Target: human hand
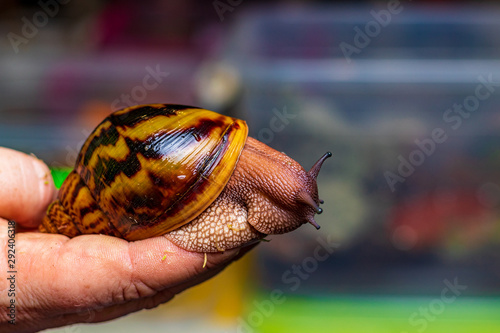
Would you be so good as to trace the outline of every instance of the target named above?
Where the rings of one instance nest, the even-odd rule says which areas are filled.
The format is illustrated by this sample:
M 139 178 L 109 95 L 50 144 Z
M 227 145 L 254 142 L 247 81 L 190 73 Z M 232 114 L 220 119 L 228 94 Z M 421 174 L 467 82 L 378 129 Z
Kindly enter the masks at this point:
M 189 252 L 177 247 L 161 236 L 134 242 L 103 235 L 83 235 L 70 239 L 64 235 L 38 233 L 36 229 L 44 215 L 47 206 L 53 199 L 56 193 L 48 167 L 36 158 L 16 151 L 0 147 L 0 218 L 0 268 L 0 332 L 35 332 L 43 329 L 84 322 L 92 323 L 110 320 L 143 309 L 149 309 L 168 301 L 183 290 L 200 283 L 219 273 L 230 263 L 238 259 L 254 246 L 207 255 L 207 263 L 204 268 L 204 254 Z M 9 220 L 15 220 L 17 224 L 15 239 L 15 274 L 6 273 L 12 270 L 8 265 Z M 14 298 L 15 304 L 14 319 L 8 308 Z M 12 275 L 16 277 L 12 280 L 6 280 Z M 9 296 L 14 289 L 15 297 Z

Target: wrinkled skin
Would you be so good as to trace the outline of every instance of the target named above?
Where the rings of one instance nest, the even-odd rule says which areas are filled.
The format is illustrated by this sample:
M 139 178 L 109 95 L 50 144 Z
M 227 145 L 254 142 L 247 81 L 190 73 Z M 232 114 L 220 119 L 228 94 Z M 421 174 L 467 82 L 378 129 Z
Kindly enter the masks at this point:
M 0 147 L 0 264 L 6 273 L 7 263 L 8 218 L 17 221 L 17 230 L 15 239 L 16 261 L 16 325 L 9 324 L 7 309 L 10 299 L 7 295 L 10 283 L 4 278 L 0 278 L 0 332 L 34 332 L 47 328 L 79 323 L 93 323 L 113 319 L 146 308 L 152 308 L 173 298 L 177 293 L 206 280 L 220 272 L 230 263 L 239 258 L 254 246 L 232 250 L 219 254 L 208 254 L 207 266 L 203 268 L 204 254 L 185 251 L 161 237 L 132 242 L 108 236 L 98 235 L 83 235 L 71 239 L 62 235 L 33 232 L 39 225 L 48 205 L 55 197 L 55 190 L 47 166 L 32 156 Z

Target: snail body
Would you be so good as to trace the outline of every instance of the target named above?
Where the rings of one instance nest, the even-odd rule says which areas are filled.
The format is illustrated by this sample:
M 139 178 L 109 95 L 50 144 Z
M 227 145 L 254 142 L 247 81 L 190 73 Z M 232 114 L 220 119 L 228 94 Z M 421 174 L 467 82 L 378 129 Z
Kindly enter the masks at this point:
M 308 222 L 319 228 L 313 216 L 320 212 L 316 178 L 324 160 L 332 155 L 328 152 L 307 172 L 294 160 L 247 135 L 248 129 L 244 121 L 197 108 L 178 105 L 153 104 L 127 108 L 111 114 L 98 126 L 85 142 L 78 156 L 75 168 L 62 185 L 57 199 L 50 206 L 39 230 L 43 232 L 60 233 L 72 237 L 82 234 L 95 233 L 116 236 L 132 241 L 162 235 L 186 250 L 200 252 L 218 252 L 237 247 L 262 239 L 267 235 L 289 232 Z

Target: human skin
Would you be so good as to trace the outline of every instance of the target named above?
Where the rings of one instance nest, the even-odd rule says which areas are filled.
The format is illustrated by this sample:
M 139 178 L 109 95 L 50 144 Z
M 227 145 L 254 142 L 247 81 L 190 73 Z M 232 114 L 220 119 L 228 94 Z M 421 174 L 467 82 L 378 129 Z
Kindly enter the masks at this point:
M 204 268 L 204 254 L 185 251 L 161 236 L 133 242 L 105 235 L 83 235 L 71 239 L 62 235 L 40 233 L 36 231 L 48 205 L 54 198 L 56 193 L 48 167 L 35 157 L 13 150 L 0 147 L 0 275 L 0 332 L 35 332 L 43 329 L 79 323 L 94 323 L 110 320 L 143 309 L 149 309 L 166 302 L 182 291 L 206 280 L 220 272 L 230 263 L 241 257 L 256 245 L 207 255 L 207 262 Z M 7 307 L 13 298 L 8 296 L 10 287 L 7 256 L 9 220 L 16 220 L 15 250 L 15 325 L 11 323 Z

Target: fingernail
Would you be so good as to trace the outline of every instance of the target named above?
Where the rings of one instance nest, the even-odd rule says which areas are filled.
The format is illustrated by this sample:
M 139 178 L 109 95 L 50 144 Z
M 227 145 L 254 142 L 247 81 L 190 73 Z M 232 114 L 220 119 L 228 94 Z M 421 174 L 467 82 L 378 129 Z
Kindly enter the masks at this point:
M 35 156 L 32 160 L 32 164 L 35 172 L 38 177 L 41 178 L 46 178 L 48 170 L 46 165 L 41 161 L 37 158 Z
M 33 171 L 34 169 L 35 174 L 39 180 L 39 187 L 40 193 L 44 196 L 50 195 L 54 192 L 48 190 L 53 183 L 53 182 L 50 171 L 46 165 L 40 160 L 36 158 L 35 157 L 32 161 Z

